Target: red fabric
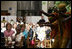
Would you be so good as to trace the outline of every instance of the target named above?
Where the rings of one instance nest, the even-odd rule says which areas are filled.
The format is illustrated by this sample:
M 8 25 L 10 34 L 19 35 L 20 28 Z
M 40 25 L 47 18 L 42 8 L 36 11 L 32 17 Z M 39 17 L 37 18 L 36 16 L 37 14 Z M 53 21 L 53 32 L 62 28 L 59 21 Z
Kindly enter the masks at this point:
M 53 38 L 57 35 L 58 31 L 58 24 L 54 24 L 51 28 L 52 28 L 51 37 L 52 38 Z M 54 12 L 56 13 L 51 13 L 55 15 L 56 16 L 52 17 L 54 18 L 49 21 L 52 23 L 57 20 L 58 14 L 59 13 Z
M 65 26 L 68 32 L 67 33 L 69 39 L 71 35 L 71 20 L 68 20 L 65 24 Z
M 31 40 L 30 44 L 33 45 L 35 44 L 34 40 Z
M 63 34 L 63 37 L 66 38 L 71 38 L 71 19 L 70 19 L 66 21 L 65 22 L 63 28 L 64 28 L 63 32 L 64 30 Z
M 53 38 L 57 35 L 58 31 L 58 25 L 56 23 L 56 26 L 55 24 L 53 28 L 52 26 L 51 38 Z

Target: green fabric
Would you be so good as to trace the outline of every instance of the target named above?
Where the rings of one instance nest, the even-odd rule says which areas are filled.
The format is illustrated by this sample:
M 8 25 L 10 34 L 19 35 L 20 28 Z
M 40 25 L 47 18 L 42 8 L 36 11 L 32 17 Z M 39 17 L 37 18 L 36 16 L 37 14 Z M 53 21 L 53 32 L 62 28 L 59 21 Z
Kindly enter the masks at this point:
M 0 21 L 3 23 L 8 22 L 5 20 Z

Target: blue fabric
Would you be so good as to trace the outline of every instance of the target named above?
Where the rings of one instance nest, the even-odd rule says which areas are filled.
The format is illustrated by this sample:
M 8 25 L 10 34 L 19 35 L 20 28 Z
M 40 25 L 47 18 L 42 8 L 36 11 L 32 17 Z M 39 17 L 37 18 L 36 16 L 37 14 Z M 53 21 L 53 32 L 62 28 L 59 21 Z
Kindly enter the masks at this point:
M 51 31 L 49 28 L 46 32 L 46 34 L 49 34 Z
M 28 36 L 28 31 L 26 30 L 24 30 L 23 34 L 25 37 L 26 40 Z
M 29 32 L 30 37 L 32 37 L 33 32 L 31 28 Z
M 33 37 L 33 31 L 34 30 L 30 29 L 29 34 L 29 35 L 31 41 Z
M 50 34 L 51 30 L 49 28 L 46 32 L 46 38 L 49 39 L 50 39 Z

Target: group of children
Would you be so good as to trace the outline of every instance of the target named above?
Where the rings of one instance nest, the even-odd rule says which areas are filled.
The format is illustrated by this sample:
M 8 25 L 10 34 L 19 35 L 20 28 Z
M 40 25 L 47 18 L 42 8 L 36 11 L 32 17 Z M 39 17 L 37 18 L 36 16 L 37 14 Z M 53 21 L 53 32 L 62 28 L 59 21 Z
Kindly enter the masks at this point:
M 20 47 L 18 48 L 24 47 L 29 48 L 29 46 L 31 46 L 35 48 L 36 47 L 35 42 L 35 38 L 36 36 L 36 40 L 37 39 L 41 42 L 37 45 L 39 48 L 42 42 L 43 46 L 42 45 L 43 49 L 45 45 L 44 44 L 44 40 L 46 37 L 46 31 L 50 29 L 51 28 L 49 28 L 46 26 L 41 27 L 37 24 L 31 24 L 33 23 L 27 24 L 28 23 L 23 24 L 25 23 L 22 24 L 18 22 L 16 23 L 12 23 L 14 24 L 8 23 L 7 22 L 5 27 L 3 22 L 2 24 L 1 22 L 1 31 L 4 35 L 5 41 L 5 46 L 8 47 Z

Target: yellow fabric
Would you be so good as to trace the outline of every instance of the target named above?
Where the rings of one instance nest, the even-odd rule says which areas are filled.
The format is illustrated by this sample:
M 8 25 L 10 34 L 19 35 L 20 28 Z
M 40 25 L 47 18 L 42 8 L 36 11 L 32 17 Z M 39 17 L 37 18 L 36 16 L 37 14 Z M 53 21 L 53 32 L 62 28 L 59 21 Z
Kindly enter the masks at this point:
M 0 21 L 3 23 L 8 22 L 5 20 Z

